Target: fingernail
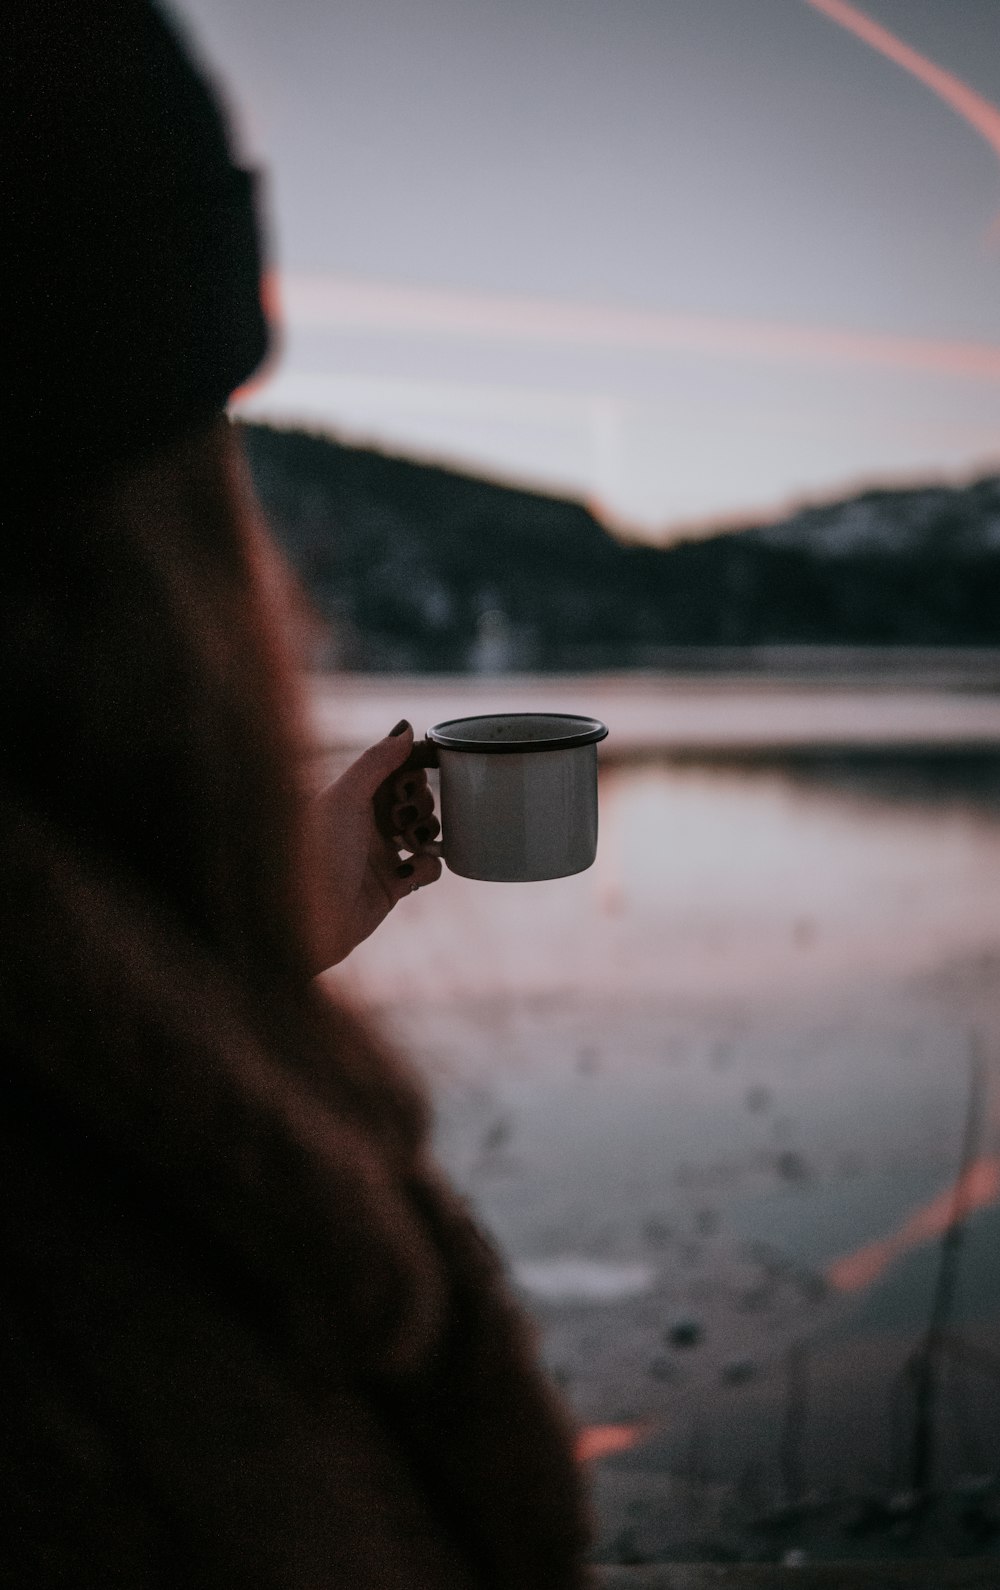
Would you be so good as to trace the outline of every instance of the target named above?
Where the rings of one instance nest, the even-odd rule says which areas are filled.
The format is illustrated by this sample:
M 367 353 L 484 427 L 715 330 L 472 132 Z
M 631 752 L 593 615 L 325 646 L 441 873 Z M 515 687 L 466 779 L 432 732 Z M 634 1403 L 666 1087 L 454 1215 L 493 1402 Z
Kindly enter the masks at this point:
M 430 829 L 425 826 L 420 826 L 414 830 L 414 837 L 419 844 L 425 844 L 430 837 Z
M 413 805 L 408 805 L 401 808 L 396 815 L 396 819 L 404 829 L 416 820 L 419 814 L 417 808 Z
M 409 721 L 403 718 L 390 732 L 390 737 L 398 737 L 407 731 L 410 727 Z
M 411 876 L 415 869 L 413 864 L 406 862 L 396 868 L 396 875 L 401 878 L 406 878 Z
M 409 780 L 402 785 L 402 795 L 404 799 L 409 799 L 416 793 L 416 782 Z

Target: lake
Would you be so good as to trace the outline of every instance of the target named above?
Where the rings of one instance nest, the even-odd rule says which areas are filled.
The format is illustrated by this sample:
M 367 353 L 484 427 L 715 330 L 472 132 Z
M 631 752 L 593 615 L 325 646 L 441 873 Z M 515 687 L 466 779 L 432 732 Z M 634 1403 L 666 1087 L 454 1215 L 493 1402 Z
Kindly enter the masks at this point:
M 581 1424 L 581 1453 L 592 1465 L 603 1558 L 855 1556 L 995 1549 L 1000 1520 L 1000 696 L 978 682 L 586 680 L 582 681 L 336 681 L 317 690 L 317 719 L 334 762 L 406 713 L 418 726 L 463 712 L 535 707 L 596 712 L 612 727 L 602 768 L 600 854 L 591 872 L 555 883 L 489 886 L 450 876 L 412 898 L 332 978 L 368 1003 L 430 1081 L 440 1156 L 494 1237 L 539 1328 L 541 1351 Z M 916 1514 L 905 1500 L 923 1464 L 938 1497 L 930 1514 Z M 924 1350 L 944 1253 L 949 1267 L 930 1352 Z

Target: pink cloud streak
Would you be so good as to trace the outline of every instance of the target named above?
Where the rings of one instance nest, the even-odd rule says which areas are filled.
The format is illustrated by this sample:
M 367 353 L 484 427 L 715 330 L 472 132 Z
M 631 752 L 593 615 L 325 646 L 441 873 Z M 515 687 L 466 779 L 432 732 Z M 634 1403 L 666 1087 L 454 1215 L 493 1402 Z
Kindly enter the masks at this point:
M 708 315 L 676 314 L 552 300 L 381 283 L 328 275 L 282 275 L 275 296 L 288 327 L 350 334 L 360 332 L 617 349 L 642 353 L 686 352 L 725 358 L 877 367 L 988 381 L 1000 380 L 1000 344 L 895 335 L 841 328 Z
M 926 57 L 846 0 L 805 0 L 806 4 L 854 34 L 868 45 L 928 87 L 982 137 L 1000 159 L 1000 109 L 953 74 Z

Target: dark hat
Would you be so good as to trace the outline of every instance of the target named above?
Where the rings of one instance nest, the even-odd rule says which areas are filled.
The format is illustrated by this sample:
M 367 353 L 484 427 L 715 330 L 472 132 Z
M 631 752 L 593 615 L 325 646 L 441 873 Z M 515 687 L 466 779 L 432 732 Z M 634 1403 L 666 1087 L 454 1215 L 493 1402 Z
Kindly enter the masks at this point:
M 0 196 L 10 281 L 1 308 L 4 326 L 0 396 L 0 475 L 6 492 L 57 490 L 89 478 L 211 418 L 260 364 L 268 345 L 260 295 L 261 259 L 252 175 L 233 164 L 225 126 L 214 95 L 172 27 L 144 0 L 6 0 L 0 88 L 0 122 L 5 123 Z

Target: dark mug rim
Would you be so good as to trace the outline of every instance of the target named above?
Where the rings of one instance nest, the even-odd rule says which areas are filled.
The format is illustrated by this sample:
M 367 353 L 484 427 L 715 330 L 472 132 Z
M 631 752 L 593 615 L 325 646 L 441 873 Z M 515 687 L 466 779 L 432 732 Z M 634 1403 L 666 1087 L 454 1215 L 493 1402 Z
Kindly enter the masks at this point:
M 482 713 L 442 722 L 428 729 L 426 739 L 442 750 L 479 754 L 518 754 L 569 749 L 595 744 L 607 737 L 609 731 L 605 724 L 595 718 L 572 714 L 547 712 L 522 712 L 518 713 Z M 543 739 L 517 740 L 476 740 L 456 736 L 454 731 L 462 725 L 487 721 L 493 717 L 508 721 L 542 719 L 577 726 L 566 731 Z

